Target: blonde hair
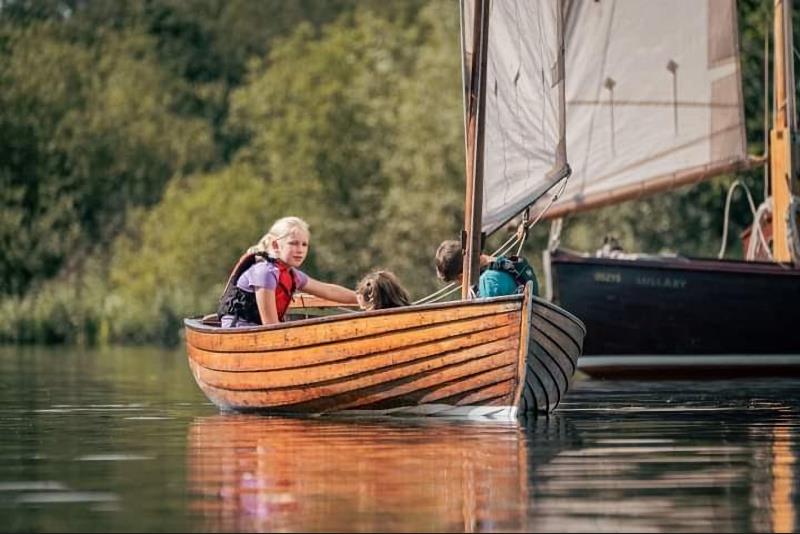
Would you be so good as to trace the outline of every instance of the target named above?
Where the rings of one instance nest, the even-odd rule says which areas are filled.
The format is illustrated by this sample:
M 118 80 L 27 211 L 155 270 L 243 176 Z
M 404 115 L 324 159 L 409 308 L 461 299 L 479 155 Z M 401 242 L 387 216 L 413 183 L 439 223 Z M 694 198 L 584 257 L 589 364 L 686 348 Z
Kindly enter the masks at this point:
M 248 249 L 247 253 L 266 253 L 272 256 L 273 250 L 273 243 L 290 236 L 294 232 L 299 230 L 310 236 L 309 226 L 306 222 L 298 217 L 288 216 L 277 220 L 266 234 L 254 245 Z
M 356 293 L 362 297 L 365 310 L 373 310 L 390 308 L 410 305 L 411 301 L 409 294 L 396 277 L 391 271 L 380 270 L 376 270 L 363 277 L 356 286 Z

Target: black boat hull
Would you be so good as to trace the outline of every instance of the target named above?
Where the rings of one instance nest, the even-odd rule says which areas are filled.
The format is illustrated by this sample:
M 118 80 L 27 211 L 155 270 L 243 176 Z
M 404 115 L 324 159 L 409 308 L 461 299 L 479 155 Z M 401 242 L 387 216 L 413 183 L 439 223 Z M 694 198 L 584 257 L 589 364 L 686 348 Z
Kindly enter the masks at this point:
M 620 259 L 587 257 L 560 250 L 551 253 L 549 266 L 554 302 L 581 317 L 588 329 L 579 368 L 592 375 L 631 375 L 672 373 L 672 376 L 697 375 L 713 378 L 742 374 L 800 374 L 800 333 L 797 328 L 800 315 L 800 271 L 789 266 L 770 263 L 674 258 L 644 259 Z

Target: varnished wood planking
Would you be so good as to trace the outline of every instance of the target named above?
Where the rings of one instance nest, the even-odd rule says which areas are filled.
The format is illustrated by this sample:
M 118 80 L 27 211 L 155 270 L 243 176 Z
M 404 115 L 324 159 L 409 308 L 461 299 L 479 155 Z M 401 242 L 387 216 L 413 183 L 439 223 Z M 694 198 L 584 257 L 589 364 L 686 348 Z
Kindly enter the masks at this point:
M 187 327 L 187 339 L 192 345 L 209 351 L 226 352 L 246 352 L 307 347 L 342 340 L 348 340 L 427 325 L 440 324 L 463 319 L 519 311 L 523 300 L 517 299 L 511 301 L 473 305 L 418 309 L 409 307 L 377 314 L 350 314 L 244 329 L 224 329 Z
M 268 326 L 239 329 L 212 328 L 186 319 L 189 363 L 198 384 L 210 399 L 223 409 L 284 411 L 298 413 L 319 413 L 351 409 L 370 410 L 436 404 L 455 406 L 515 406 L 524 410 L 550 411 L 555 408 L 568 387 L 585 331 L 579 319 L 551 304 L 531 296 L 529 290 L 523 295 L 322 317 Z
M 344 379 L 390 367 L 395 367 L 439 357 L 454 358 L 459 354 L 484 353 L 499 349 L 506 349 L 514 345 L 512 337 L 516 332 L 509 326 L 483 332 L 472 339 L 452 339 L 445 343 L 429 343 L 424 346 L 362 355 L 352 358 L 310 365 L 301 369 L 291 369 L 248 371 L 222 371 L 212 368 L 201 366 L 202 371 L 199 376 L 214 385 L 222 385 L 222 380 L 231 385 L 226 387 L 241 389 L 249 389 L 303 386 L 323 382 Z
M 470 382 L 474 376 L 488 370 L 503 369 L 507 380 L 512 381 L 516 379 L 516 351 L 506 351 L 500 353 L 448 365 L 440 368 L 418 365 L 415 373 L 396 374 L 388 370 L 368 379 L 356 379 L 318 387 L 295 388 L 286 390 L 233 391 L 217 388 L 198 379 L 200 386 L 216 404 L 233 408 L 259 408 L 265 406 L 288 408 L 295 404 L 305 404 L 304 409 L 314 411 L 317 403 L 327 411 L 359 408 L 396 398 L 402 398 L 417 391 L 438 387 L 459 380 L 463 381 L 461 391 L 471 391 Z M 330 405 L 330 398 L 350 393 L 349 397 L 336 404 Z M 476 387 L 481 387 L 484 383 L 477 383 Z M 359 390 L 369 390 L 368 394 Z
M 553 360 L 548 352 L 542 349 L 541 345 L 537 344 L 532 344 L 530 348 L 529 359 L 534 358 L 541 363 L 546 373 L 540 373 L 540 377 L 544 381 L 549 381 L 554 383 L 555 387 L 559 392 L 559 401 L 560 399 L 560 392 L 565 392 L 569 384 L 569 380 L 565 374 L 564 370 Z
M 512 325 L 514 329 L 519 321 L 519 312 L 462 320 L 442 325 L 421 326 L 410 332 L 405 330 L 390 332 L 349 340 L 345 339 L 330 343 L 299 349 L 274 350 L 261 352 L 243 352 L 225 353 L 206 351 L 195 346 L 192 338 L 187 339 L 190 357 L 204 367 L 220 370 L 243 371 L 290 369 L 340 360 L 397 349 L 420 350 L 430 350 L 429 344 L 438 343 L 460 346 L 472 344 L 487 338 L 487 331 Z
M 540 330 L 540 334 L 531 346 L 545 355 L 558 366 L 562 375 L 567 381 L 574 373 L 577 366 L 577 362 L 578 352 L 570 352 L 571 344 L 563 344 L 556 341 L 559 338 L 551 338 L 552 330 Z
M 519 343 L 517 367 L 517 381 L 514 388 L 513 401 L 513 406 L 519 406 L 523 396 L 523 391 L 525 387 L 525 376 L 527 365 L 527 361 L 532 332 L 533 294 L 533 282 L 528 282 L 525 287 L 524 294 L 526 297 L 523 301 L 523 305 L 519 319 Z
M 477 373 L 449 383 L 443 383 L 431 388 L 431 390 L 420 397 L 420 401 L 426 403 L 445 403 L 450 399 L 462 399 L 464 396 L 485 388 L 503 384 L 507 394 L 511 394 L 514 383 L 508 368 L 505 366 L 500 368 L 490 369 Z
M 463 406 L 470 405 L 491 405 L 494 401 L 498 401 L 497 404 L 507 405 L 511 405 L 507 399 L 513 398 L 513 394 L 517 384 L 506 380 L 501 382 L 495 383 L 479 389 L 460 398 L 455 404 Z
M 559 308 L 557 308 L 551 304 L 540 299 L 534 298 L 531 305 L 533 309 L 533 327 L 536 328 L 541 321 L 545 321 L 561 330 L 571 341 L 574 345 L 577 352 L 581 351 L 582 343 L 586 333 L 586 329 L 581 320 Z M 568 352 L 573 352 L 570 348 Z
M 290 306 L 291 309 L 316 308 L 326 308 L 330 307 L 337 308 L 358 308 L 354 305 L 344 305 L 341 303 L 305 293 L 298 293 L 293 296 Z
M 415 393 L 426 392 L 416 397 L 417 404 L 429 404 L 439 397 L 433 393 L 448 383 L 458 383 L 463 395 L 485 387 L 487 383 L 496 383 L 500 381 L 513 382 L 515 378 L 515 366 L 508 363 L 514 356 L 510 351 L 485 357 L 478 360 L 473 360 L 438 369 L 419 375 L 412 379 L 405 381 L 398 381 L 389 387 L 368 395 L 360 395 L 352 401 L 344 404 L 338 409 L 364 409 L 369 406 L 384 403 L 388 400 L 399 399 L 398 405 L 404 404 L 406 398 L 414 398 Z M 512 399 L 510 394 L 506 400 L 506 404 L 510 405 Z
M 313 375 L 306 378 L 304 373 L 296 380 L 285 375 L 280 376 L 286 380 L 272 384 L 272 379 L 275 372 L 258 372 L 236 373 L 213 371 L 197 367 L 196 377 L 203 382 L 217 388 L 234 391 L 266 391 L 285 392 L 301 390 L 311 398 L 321 392 L 341 392 L 413 377 L 423 373 L 499 354 L 509 354 L 517 349 L 516 343 L 502 339 L 494 342 L 419 359 L 407 363 L 383 367 L 366 372 L 342 374 L 340 378 L 332 379 L 325 379 L 325 372 L 335 373 L 341 364 L 317 369 Z

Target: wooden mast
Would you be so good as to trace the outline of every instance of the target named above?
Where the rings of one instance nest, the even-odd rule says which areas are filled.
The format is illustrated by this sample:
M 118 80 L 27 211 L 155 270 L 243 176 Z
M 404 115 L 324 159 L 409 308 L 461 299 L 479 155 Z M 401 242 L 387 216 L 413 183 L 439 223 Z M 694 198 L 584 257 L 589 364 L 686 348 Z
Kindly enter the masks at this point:
M 792 154 L 794 118 L 794 80 L 791 66 L 792 56 L 792 35 L 791 0 L 774 0 L 774 79 L 775 115 L 773 119 L 773 127 L 770 133 L 770 183 L 773 206 L 772 228 L 773 234 L 773 256 L 775 261 L 782 262 L 791 261 L 787 228 L 790 200 L 796 188 L 795 162 Z
M 464 248 L 462 290 L 462 299 L 468 299 L 470 295 L 470 287 L 477 282 L 479 271 L 479 259 L 481 251 L 481 224 L 482 218 L 485 102 L 489 6 L 490 0 L 475 0 L 475 7 L 473 33 L 473 57 L 471 73 L 467 135 L 465 215 L 465 233 L 461 243 Z

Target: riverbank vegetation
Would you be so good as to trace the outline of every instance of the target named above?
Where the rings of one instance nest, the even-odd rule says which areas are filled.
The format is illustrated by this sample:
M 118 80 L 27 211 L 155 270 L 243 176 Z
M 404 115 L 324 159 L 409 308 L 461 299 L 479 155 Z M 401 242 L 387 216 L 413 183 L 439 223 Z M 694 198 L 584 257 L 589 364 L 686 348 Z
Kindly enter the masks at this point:
M 440 240 L 457 236 L 462 224 L 464 148 L 457 2 L 444 1 L 266 0 L 0 0 L 0 235 L 3 251 L 0 261 L 0 342 L 93 343 L 178 342 L 182 317 L 211 312 L 233 262 L 281 215 L 298 215 L 312 227 L 312 247 L 305 269 L 313 276 L 352 286 L 363 273 L 378 265 L 396 271 L 417 299 L 438 287 L 431 260 Z M 722 177 L 697 187 L 567 220 L 565 239 L 569 247 L 596 249 L 606 233 L 615 233 L 629 249 L 714 255 L 719 248 L 725 191 L 735 177 Z M 763 38 L 769 14 L 758 1 L 739 2 L 745 95 L 752 154 L 763 152 Z M 741 197 L 732 206 L 732 231 L 741 231 L 750 221 L 749 209 Z M 535 262 L 545 242 L 546 224 L 539 224 L 525 248 Z M 743 177 L 759 197 L 762 181 L 760 171 Z

